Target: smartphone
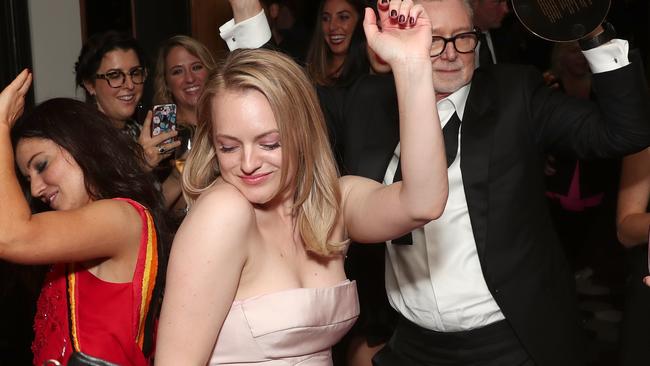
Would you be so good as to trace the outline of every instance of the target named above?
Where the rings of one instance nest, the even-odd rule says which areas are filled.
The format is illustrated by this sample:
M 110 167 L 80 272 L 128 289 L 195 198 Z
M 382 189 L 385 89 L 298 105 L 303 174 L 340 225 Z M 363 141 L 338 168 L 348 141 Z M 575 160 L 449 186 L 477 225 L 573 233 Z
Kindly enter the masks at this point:
M 153 116 L 151 128 L 151 133 L 152 137 L 160 134 L 164 132 L 175 131 L 176 129 L 176 104 L 161 104 L 153 106 Z M 175 141 L 175 138 L 171 138 L 164 141 L 163 144 L 169 143 Z

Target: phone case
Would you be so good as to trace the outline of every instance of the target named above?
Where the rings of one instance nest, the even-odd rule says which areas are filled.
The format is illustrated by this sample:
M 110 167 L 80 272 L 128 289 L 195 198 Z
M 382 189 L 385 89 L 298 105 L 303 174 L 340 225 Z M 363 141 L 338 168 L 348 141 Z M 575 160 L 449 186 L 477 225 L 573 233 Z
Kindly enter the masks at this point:
M 153 107 L 153 115 L 151 131 L 151 136 L 156 136 L 164 132 L 172 131 L 176 130 L 176 104 L 161 104 Z M 163 141 L 164 143 L 174 142 L 174 138 Z

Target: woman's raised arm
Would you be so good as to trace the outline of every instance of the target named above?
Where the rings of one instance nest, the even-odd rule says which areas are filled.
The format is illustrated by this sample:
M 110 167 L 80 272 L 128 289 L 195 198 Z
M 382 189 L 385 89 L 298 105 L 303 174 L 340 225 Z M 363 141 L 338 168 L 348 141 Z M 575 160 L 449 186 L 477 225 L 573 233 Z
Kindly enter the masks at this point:
M 24 106 L 24 98 L 31 84 L 32 74 L 25 70 L 0 93 L 0 200 L 2 207 L 0 214 L 0 258 L 13 262 L 35 264 L 80 261 L 97 258 L 107 258 L 121 256 L 135 251 L 128 249 L 131 244 L 139 242 L 141 224 L 137 213 L 128 203 L 108 200 L 95 202 L 78 209 L 32 214 L 16 176 L 14 161 L 14 153 L 10 133 L 13 126 L 22 113 Z
M 413 5 L 411 0 L 401 1 L 391 1 L 387 4 L 379 4 L 379 28 L 374 12 L 366 8 L 364 26 L 369 44 L 377 54 L 391 66 L 395 79 L 399 108 L 402 181 L 388 186 L 381 185 L 373 181 L 357 177 L 347 177 L 343 179 L 344 215 L 349 235 L 352 239 L 362 242 L 376 242 L 396 237 L 439 217 L 443 212 L 448 192 L 446 159 L 432 80 L 432 68 L 429 55 L 431 44 L 431 26 L 428 16 L 420 5 Z M 394 16 L 388 16 L 394 11 Z

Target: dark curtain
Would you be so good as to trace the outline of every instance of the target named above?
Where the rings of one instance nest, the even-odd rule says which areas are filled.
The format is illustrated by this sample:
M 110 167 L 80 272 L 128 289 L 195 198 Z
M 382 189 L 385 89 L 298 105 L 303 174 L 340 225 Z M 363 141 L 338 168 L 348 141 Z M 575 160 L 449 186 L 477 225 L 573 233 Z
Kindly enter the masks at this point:
M 27 1 L 21 0 L 3 0 L 0 5 L 0 87 L 3 88 L 21 71 L 25 68 L 32 68 L 31 45 L 30 41 L 29 18 L 28 14 Z M 27 99 L 27 107 L 33 105 L 34 98 L 32 87 Z

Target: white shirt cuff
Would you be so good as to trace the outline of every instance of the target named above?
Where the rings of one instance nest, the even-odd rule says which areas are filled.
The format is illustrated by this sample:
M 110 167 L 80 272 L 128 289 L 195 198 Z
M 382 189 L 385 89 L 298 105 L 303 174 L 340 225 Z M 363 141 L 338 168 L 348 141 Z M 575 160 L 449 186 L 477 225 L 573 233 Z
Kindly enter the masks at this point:
M 582 51 L 589 64 L 592 73 L 600 73 L 615 70 L 628 65 L 629 63 L 628 55 L 629 45 L 627 41 L 620 39 L 612 39 L 612 40 L 600 46 L 586 51 Z
M 233 18 L 219 28 L 221 38 L 226 42 L 230 51 L 243 48 L 259 48 L 271 39 L 271 31 L 267 20 L 263 10 L 255 16 L 236 24 Z

